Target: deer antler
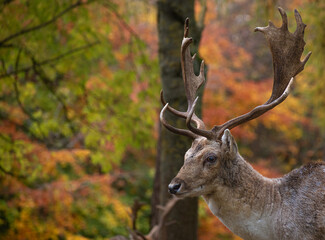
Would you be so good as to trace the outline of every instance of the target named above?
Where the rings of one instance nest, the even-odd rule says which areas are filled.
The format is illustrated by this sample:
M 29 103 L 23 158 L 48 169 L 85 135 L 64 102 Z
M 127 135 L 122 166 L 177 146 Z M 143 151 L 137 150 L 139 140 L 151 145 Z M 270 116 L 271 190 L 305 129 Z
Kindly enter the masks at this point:
M 196 138 L 198 136 L 193 132 L 188 130 L 176 128 L 167 123 L 164 117 L 164 113 L 166 109 L 175 115 L 186 119 L 189 115 L 189 113 L 193 107 L 198 89 L 200 88 L 205 81 L 204 72 L 204 61 L 201 62 L 200 71 L 199 76 L 196 76 L 193 69 L 193 61 L 197 55 L 191 56 L 189 46 L 192 43 L 193 39 L 188 37 L 189 25 L 189 20 L 190 19 L 186 18 L 184 26 L 184 34 L 181 47 L 181 65 L 183 78 L 185 89 L 187 99 L 188 107 L 186 112 L 182 112 L 175 109 L 170 106 L 165 101 L 163 96 L 163 92 L 161 90 L 161 102 L 165 105 L 160 114 L 160 119 L 162 123 L 166 128 L 175 133 L 188 136 L 192 138 Z M 204 129 L 205 127 L 203 121 L 194 114 L 189 121 L 196 124 L 197 129 Z
M 188 66 L 193 63 L 188 58 L 184 58 L 185 64 L 182 63 L 183 76 L 188 100 L 188 109 L 186 113 L 181 113 L 176 110 L 171 108 L 166 104 L 162 111 L 161 115 L 162 123 L 163 121 L 162 115 L 166 108 L 176 115 L 186 118 L 187 127 L 191 130 L 177 129 L 177 131 L 181 131 L 191 132 L 191 137 L 202 136 L 219 141 L 225 129 L 230 129 L 256 118 L 278 105 L 286 99 L 288 95 L 295 76 L 302 71 L 311 54 L 310 51 L 301 63 L 300 59 L 304 49 L 305 43 L 303 39 L 304 34 L 304 30 L 306 26 L 302 21 L 301 17 L 297 10 L 295 10 L 295 16 L 297 24 L 297 29 L 293 34 L 288 31 L 288 23 L 287 16 L 284 10 L 280 7 L 278 8 L 282 18 L 282 25 L 279 29 L 270 21 L 268 27 L 258 27 L 254 30 L 263 32 L 269 44 L 272 54 L 274 74 L 274 82 L 271 96 L 265 104 L 258 106 L 249 112 L 245 114 L 230 120 L 223 124 L 214 126 L 211 130 L 205 130 L 204 124 L 197 124 L 197 128 L 193 127 L 190 123 L 198 121 L 194 111 L 197 99 L 194 100 L 193 89 L 197 90 L 197 81 L 191 79 L 191 81 L 186 81 L 188 75 L 193 76 L 193 71 L 187 71 L 187 69 L 194 70 Z M 185 41 L 185 33 L 182 48 Z M 171 128 L 170 124 L 167 128 Z M 200 78 L 201 74 L 197 77 Z
M 271 102 L 277 98 L 283 93 L 291 78 L 295 76 L 303 70 L 305 65 L 311 54 L 310 51 L 301 63 L 300 59 L 304 50 L 305 43 L 303 38 L 304 36 L 304 30 L 306 26 L 302 21 L 301 17 L 297 10 L 294 10 L 297 24 L 297 29 L 293 34 L 288 31 L 288 23 L 287 16 L 284 10 L 279 7 L 278 9 L 281 15 L 282 19 L 282 26 L 279 28 L 275 27 L 273 23 L 270 21 L 268 27 L 257 27 L 254 31 L 259 31 L 263 33 L 269 43 L 270 48 L 273 58 L 274 80 L 272 94 L 268 102 Z

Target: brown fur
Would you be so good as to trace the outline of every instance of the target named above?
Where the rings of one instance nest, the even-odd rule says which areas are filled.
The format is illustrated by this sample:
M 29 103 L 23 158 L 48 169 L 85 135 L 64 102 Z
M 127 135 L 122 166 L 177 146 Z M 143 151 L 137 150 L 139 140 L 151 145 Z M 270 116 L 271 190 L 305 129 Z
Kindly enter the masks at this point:
M 271 97 L 266 103 L 255 108 L 249 112 L 228 121 L 221 125 L 214 126 L 211 130 L 207 130 L 202 120 L 195 115 L 194 111 L 197 100 L 196 93 L 198 89 L 204 82 L 204 70 L 202 62 L 199 76 L 195 75 L 192 68 L 193 60 L 188 47 L 192 41 L 188 36 L 188 18 L 185 22 L 183 39 L 181 49 L 181 61 L 183 77 L 188 104 L 188 111 L 180 112 L 166 104 L 161 95 L 164 106 L 160 115 L 161 122 L 172 132 L 190 137 L 194 140 L 192 146 L 185 155 L 184 165 L 169 186 L 169 191 L 180 197 L 203 196 L 212 212 L 232 231 L 246 240 L 325 240 L 325 165 L 320 163 L 309 164 L 288 174 L 282 178 L 276 179 L 265 178 L 252 168 L 240 155 L 235 141 L 228 130 L 260 116 L 285 100 L 290 92 L 290 87 L 295 76 L 302 71 L 311 54 L 309 52 L 302 62 L 300 61 L 305 45 L 303 38 L 305 26 L 300 15 L 295 9 L 297 28 L 294 33 L 289 33 L 287 16 L 283 8 L 278 8 L 282 19 L 282 26 L 278 28 L 271 21 L 267 27 L 259 27 L 254 30 L 263 33 L 268 41 L 272 55 L 274 71 L 274 81 Z M 186 119 L 187 130 L 175 128 L 167 123 L 163 116 L 166 109 L 175 115 Z
M 221 142 L 211 141 L 203 137 L 196 139 L 185 155 L 184 165 L 170 184 L 180 183 L 181 187 L 175 195 L 181 197 L 203 196 L 213 213 L 231 230 L 245 240 L 291 240 L 295 239 L 314 240 L 325 240 L 325 163 L 311 163 L 293 171 L 281 178 L 275 179 L 265 178 L 256 171 L 242 158 L 238 152 L 236 143 L 228 130 L 226 130 Z M 207 162 L 207 157 L 211 155 L 216 156 L 217 160 L 213 163 Z

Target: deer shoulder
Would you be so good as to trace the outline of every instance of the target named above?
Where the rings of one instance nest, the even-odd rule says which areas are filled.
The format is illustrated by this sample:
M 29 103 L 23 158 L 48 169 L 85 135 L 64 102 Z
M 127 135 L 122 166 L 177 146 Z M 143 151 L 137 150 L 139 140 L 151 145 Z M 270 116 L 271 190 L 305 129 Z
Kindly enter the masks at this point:
M 317 162 L 315 163 L 309 163 L 306 165 L 294 170 L 286 175 L 282 178 L 279 187 L 279 192 L 282 199 L 281 202 L 281 209 L 285 210 L 279 215 L 278 223 L 283 225 L 284 236 L 290 239 L 290 236 L 296 236 L 298 239 L 304 236 L 311 236 L 304 239 L 325 239 L 325 164 L 322 162 Z

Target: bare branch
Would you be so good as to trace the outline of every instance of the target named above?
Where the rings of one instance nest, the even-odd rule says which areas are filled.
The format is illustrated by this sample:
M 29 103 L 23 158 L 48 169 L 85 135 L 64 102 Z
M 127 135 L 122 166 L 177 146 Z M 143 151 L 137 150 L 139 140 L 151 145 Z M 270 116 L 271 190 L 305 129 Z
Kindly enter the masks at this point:
M 132 207 L 131 208 L 131 214 L 130 214 L 132 221 L 132 230 L 136 231 L 137 230 L 136 226 L 136 222 L 138 214 L 138 212 L 145 204 L 141 202 L 137 199 L 135 199 Z
M 55 62 L 59 60 L 75 53 L 91 47 L 100 43 L 99 41 L 95 41 L 95 42 L 90 43 L 73 49 L 66 52 L 62 54 L 52 58 L 42 61 L 37 63 L 38 66 L 40 66 L 48 64 Z M 0 79 L 8 76 L 17 74 L 22 72 L 26 72 L 32 69 L 33 69 L 34 66 L 33 65 L 19 69 L 16 68 L 14 71 L 11 71 L 7 73 L 3 74 L 0 75 Z
M 0 41 L 0 47 L 1 47 L 7 42 L 24 34 L 40 29 L 45 27 L 52 23 L 53 23 L 59 18 L 68 12 L 75 8 L 84 4 L 86 4 L 82 0 L 78 0 L 77 2 L 71 5 L 53 17 L 49 20 L 45 22 L 35 26 L 29 28 L 23 29 L 1 40 Z
M 146 235 L 146 238 L 150 240 L 158 239 L 158 236 L 162 236 L 163 234 L 164 229 L 167 223 L 166 223 L 168 215 L 175 205 L 180 199 L 175 197 L 173 197 L 168 201 L 164 207 L 160 206 L 158 206 L 156 207 L 162 210 L 162 213 L 160 215 L 158 225 L 154 226 L 148 235 Z
M 50 85 L 51 81 L 47 75 L 45 73 L 41 66 L 40 67 L 33 55 L 31 58 L 33 62 L 33 68 L 34 72 L 38 75 L 40 79 L 49 92 L 53 95 L 63 108 L 63 114 L 65 121 L 67 121 L 69 124 L 70 130 L 74 133 L 76 133 L 76 129 L 73 127 L 71 119 L 68 116 L 68 109 L 66 105 L 64 100 L 56 93 L 55 89 Z

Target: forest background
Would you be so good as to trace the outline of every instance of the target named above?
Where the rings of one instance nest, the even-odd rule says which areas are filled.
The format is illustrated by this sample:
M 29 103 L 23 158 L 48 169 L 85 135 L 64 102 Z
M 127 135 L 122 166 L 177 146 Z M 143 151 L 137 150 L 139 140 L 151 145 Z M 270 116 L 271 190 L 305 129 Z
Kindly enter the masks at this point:
M 116 235 L 127 235 L 132 223 L 129 210 L 135 199 L 145 203 L 138 215 L 137 228 L 143 233 L 149 232 L 151 211 L 150 205 L 153 188 L 159 124 L 158 114 L 161 107 L 159 98 L 161 86 L 159 75 L 157 20 L 157 0 L 112 0 L 108 1 L 98 0 L 0 0 L 0 227 L 0 239 L 108 239 Z M 267 100 L 272 86 L 272 59 L 262 34 L 254 34 L 253 29 L 258 26 L 266 26 L 269 18 L 279 26 L 281 20 L 275 6 L 281 6 L 287 11 L 291 32 L 295 29 L 293 9 L 298 8 L 307 26 L 305 36 L 306 50 L 313 53 L 303 72 L 296 79 L 293 92 L 284 103 L 258 120 L 232 130 L 243 156 L 250 161 L 257 170 L 268 177 L 276 177 L 309 161 L 325 160 L 325 78 L 324 74 L 325 52 L 325 2 L 314 0 L 292 0 L 288 1 L 264 0 L 202 0 L 194 2 L 197 15 L 206 7 L 202 37 L 198 51 L 208 66 L 207 81 L 203 97 L 203 119 L 210 127 L 247 111 Z M 198 239 L 239 239 L 228 231 L 210 212 L 206 205 L 200 200 Z

